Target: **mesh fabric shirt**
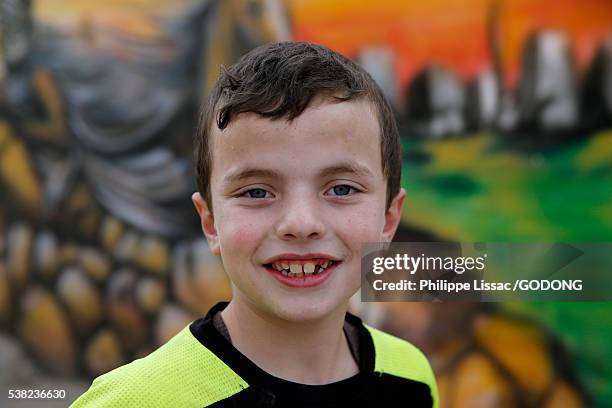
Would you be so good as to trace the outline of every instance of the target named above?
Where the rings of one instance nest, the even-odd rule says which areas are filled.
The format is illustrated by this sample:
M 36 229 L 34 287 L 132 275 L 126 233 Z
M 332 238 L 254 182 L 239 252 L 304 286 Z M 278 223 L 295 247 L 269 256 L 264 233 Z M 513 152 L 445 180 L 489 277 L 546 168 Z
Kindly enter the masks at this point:
M 359 366 L 359 373 L 341 381 L 323 385 L 305 385 L 275 377 L 261 369 L 232 346 L 229 335 L 216 315 L 228 304 L 224 302 L 213 307 L 206 316 L 191 323 L 165 344 L 151 354 L 96 378 L 87 392 L 74 402 L 73 407 L 283 407 L 298 408 L 352 406 L 392 407 L 439 407 L 438 394 L 434 376 L 426 357 L 410 343 L 363 324 L 359 318 L 347 313 L 345 320 L 345 329 L 351 350 Z

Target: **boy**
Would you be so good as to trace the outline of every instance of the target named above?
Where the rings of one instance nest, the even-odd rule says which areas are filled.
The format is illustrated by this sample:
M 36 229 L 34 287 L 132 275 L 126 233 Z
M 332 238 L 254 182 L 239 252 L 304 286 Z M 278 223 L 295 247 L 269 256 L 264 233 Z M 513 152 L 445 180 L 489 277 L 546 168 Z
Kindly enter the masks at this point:
M 258 47 L 222 73 L 203 110 L 196 140 L 196 169 L 199 191 L 192 198 L 201 219 L 202 229 L 213 253 L 220 256 L 232 283 L 232 301 L 216 305 L 204 318 L 195 321 L 155 352 L 96 379 L 89 391 L 76 401 L 75 406 L 228 407 L 425 406 L 438 406 L 436 383 L 426 358 L 409 343 L 363 325 L 358 318 L 347 313 L 349 299 L 360 287 L 361 243 L 391 241 L 398 225 L 405 192 L 400 186 L 400 148 L 398 131 L 390 108 L 372 78 L 353 62 L 323 46 L 287 42 Z

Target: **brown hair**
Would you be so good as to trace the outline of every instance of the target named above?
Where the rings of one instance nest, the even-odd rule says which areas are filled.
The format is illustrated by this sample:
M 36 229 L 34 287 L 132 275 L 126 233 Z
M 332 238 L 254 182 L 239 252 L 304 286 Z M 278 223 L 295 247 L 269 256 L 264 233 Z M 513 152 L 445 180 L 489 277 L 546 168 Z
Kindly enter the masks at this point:
M 244 55 L 239 61 L 228 68 L 222 68 L 220 77 L 209 94 L 203 106 L 195 139 L 195 167 L 198 189 L 212 212 L 212 201 L 210 189 L 210 180 L 213 160 L 209 141 L 213 119 L 217 127 L 222 130 L 240 113 L 252 112 L 273 120 L 283 118 L 289 121 L 297 117 L 306 109 L 313 98 L 326 93 L 335 101 L 345 101 L 366 97 L 375 108 L 381 134 L 382 169 L 387 181 L 387 195 L 386 205 L 388 209 L 393 198 L 400 190 L 401 160 L 399 133 L 393 112 L 378 86 L 368 73 L 353 61 L 323 46 L 304 42 L 282 42 L 261 46 Z

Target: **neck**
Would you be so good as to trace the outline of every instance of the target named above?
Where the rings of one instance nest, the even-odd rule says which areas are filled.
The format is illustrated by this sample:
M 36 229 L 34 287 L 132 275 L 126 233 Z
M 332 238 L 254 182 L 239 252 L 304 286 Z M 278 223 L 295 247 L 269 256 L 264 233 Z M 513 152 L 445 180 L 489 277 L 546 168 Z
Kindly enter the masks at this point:
M 319 320 L 304 322 L 294 322 L 283 320 L 254 308 L 253 306 L 234 298 L 221 314 L 228 329 L 234 347 L 265 371 L 274 376 L 298 383 L 314 385 L 327 384 L 347 378 L 357 373 L 359 369 L 351 354 L 343 330 L 345 309 L 340 308 Z

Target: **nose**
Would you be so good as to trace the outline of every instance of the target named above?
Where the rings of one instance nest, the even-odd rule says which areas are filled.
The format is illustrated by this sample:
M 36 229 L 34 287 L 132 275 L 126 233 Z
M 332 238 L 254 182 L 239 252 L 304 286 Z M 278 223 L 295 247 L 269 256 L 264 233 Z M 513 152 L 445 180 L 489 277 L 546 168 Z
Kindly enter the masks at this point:
M 298 195 L 292 198 L 288 198 L 283 207 L 281 216 L 276 228 L 276 232 L 279 237 L 284 240 L 307 239 L 318 239 L 325 235 L 326 231 L 325 223 L 320 210 L 320 204 L 316 198 L 317 197 L 305 198 L 305 195 Z

